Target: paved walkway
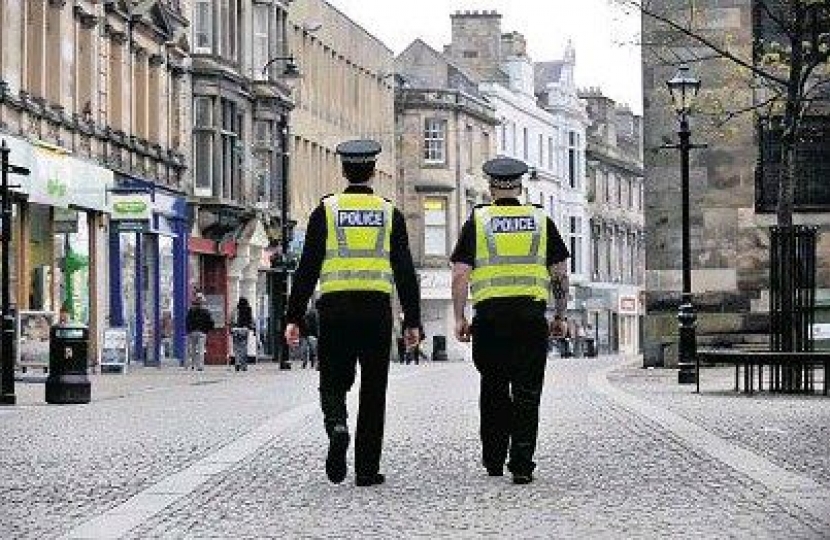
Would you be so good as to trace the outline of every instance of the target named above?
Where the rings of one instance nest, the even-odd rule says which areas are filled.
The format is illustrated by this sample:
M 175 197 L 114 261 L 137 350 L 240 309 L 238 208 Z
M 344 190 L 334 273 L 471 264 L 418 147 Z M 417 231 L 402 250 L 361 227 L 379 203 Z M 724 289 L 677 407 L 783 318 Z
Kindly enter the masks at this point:
M 476 373 L 469 363 L 392 366 L 383 470 L 388 483 L 374 488 L 354 488 L 351 476 L 339 487 L 327 483 L 322 469 L 325 441 L 315 397 L 316 371 L 279 371 L 269 364 L 240 375 L 218 367 L 199 374 L 168 369 L 96 377 L 94 402 L 84 406 L 47 406 L 35 402 L 0 411 L 0 533 L 1 538 L 504 538 L 830 538 L 830 437 L 830 399 L 798 396 L 737 396 L 728 391 L 731 371 L 717 368 L 704 373 L 704 395 L 691 394 L 691 387 L 676 385 L 674 370 L 642 370 L 621 359 L 553 359 L 549 364 L 538 453 L 537 481 L 527 486 L 513 486 L 507 478 L 488 478 L 478 463 Z M 19 399 L 33 389 L 19 387 Z

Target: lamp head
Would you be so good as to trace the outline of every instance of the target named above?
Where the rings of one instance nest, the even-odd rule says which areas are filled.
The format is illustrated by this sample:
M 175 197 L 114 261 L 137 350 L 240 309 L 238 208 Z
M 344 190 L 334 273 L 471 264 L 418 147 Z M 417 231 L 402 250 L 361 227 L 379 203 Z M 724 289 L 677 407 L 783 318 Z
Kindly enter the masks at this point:
M 666 82 L 669 91 L 671 95 L 675 110 L 679 114 L 688 114 L 690 111 L 701 85 L 700 81 L 692 75 L 687 65 L 681 65 L 673 78 Z

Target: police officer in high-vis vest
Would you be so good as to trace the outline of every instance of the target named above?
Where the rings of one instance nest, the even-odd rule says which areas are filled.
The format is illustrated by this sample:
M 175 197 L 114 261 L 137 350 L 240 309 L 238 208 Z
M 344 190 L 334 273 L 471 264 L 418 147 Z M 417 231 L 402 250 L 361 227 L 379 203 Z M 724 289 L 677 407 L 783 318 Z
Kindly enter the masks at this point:
M 347 423 L 346 395 L 356 379 L 356 362 L 360 363 L 360 401 L 355 434 L 355 482 L 359 487 L 384 483 L 384 477 L 379 471 L 384 427 L 386 394 L 393 326 L 390 298 L 393 288 L 397 290 L 404 314 L 405 341 L 410 348 L 417 343 L 420 323 L 419 288 L 409 247 L 404 217 L 388 200 L 374 194 L 370 182 L 374 175 L 376 157 L 382 147 L 373 140 L 355 140 L 342 143 L 336 148 L 342 163 L 342 172 L 350 184 L 343 193 L 326 196 L 310 215 L 303 250 L 288 303 L 285 337 L 290 346 L 299 344 L 301 322 L 318 280 L 320 284 L 318 350 L 320 378 L 319 388 L 325 428 L 329 438 L 326 472 L 330 482 L 341 483 L 347 475 L 346 455 L 350 439 Z
M 463 227 L 452 257 L 452 289 L 456 337 L 463 342 L 472 341 L 473 361 L 480 374 L 480 432 L 483 454 L 483 464 L 490 476 L 502 476 L 505 464 L 513 476 L 513 483 L 524 484 L 532 481 L 535 464 L 533 460 L 538 432 L 539 406 L 544 378 L 549 335 L 563 332 L 558 319 L 547 322 L 546 311 L 551 295 L 555 314 L 564 315 L 567 305 L 567 260 L 569 253 L 556 227 L 543 208 L 519 202 L 521 179 L 528 169 L 525 163 L 514 159 L 499 157 L 486 162 L 482 170 L 488 176 L 493 203 L 476 206 Z M 472 325 L 468 321 L 465 310 L 470 291 L 474 310 Z

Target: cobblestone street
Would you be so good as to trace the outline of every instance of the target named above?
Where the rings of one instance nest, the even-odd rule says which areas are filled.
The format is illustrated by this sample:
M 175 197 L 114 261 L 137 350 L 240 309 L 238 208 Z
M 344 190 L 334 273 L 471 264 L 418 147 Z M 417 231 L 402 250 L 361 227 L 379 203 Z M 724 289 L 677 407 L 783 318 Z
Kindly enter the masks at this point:
M 259 365 L 244 374 L 213 367 L 202 373 L 169 368 L 93 376 L 93 402 L 85 406 L 44 405 L 41 383 L 17 383 L 19 406 L 0 410 L 0 538 L 687 538 L 830 538 L 830 400 L 819 396 L 733 395 L 730 368 L 708 368 L 702 376 L 702 395 L 692 394 L 693 386 L 677 386 L 675 370 L 644 370 L 626 359 L 550 359 L 543 403 L 535 482 L 524 487 L 511 484 L 509 476 L 491 479 L 480 465 L 477 431 L 477 376 L 471 364 L 458 362 L 392 366 L 387 412 L 387 432 L 382 469 L 388 482 L 373 488 L 355 488 L 351 474 L 343 485 L 328 484 L 324 473 L 325 439 L 316 400 L 316 371 L 304 370 L 279 371 L 272 365 Z

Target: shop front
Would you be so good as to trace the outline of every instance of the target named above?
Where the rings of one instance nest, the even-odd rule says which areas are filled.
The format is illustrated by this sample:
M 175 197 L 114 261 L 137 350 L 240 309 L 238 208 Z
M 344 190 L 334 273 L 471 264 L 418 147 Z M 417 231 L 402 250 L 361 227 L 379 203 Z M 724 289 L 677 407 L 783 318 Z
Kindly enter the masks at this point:
M 181 194 L 143 180 L 119 175 L 117 185 L 110 195 L 111 214 L 109 239 L 110 257 L 110 324 L 114 327 L 126 328 L 130 341 L 131 359 L 149 366 L 158 366 L 165 362 L 182 363 L 185 355 L 187 297 L 187 207 L 185 198 Z
M 105 306 L 101 299 L 106 276 L 105 243 L 103 231 L 104 215 L 109 211 L 106 202 L 107 191 L 113 184 L 113 172 L 92 162 L 73 157 L 63 148 L 15 139 L 10 145 L 12 162 L 30 169 L 30 175 L 16 179 L 13 208 L 12 288 L 20 321 L 39 319 L 53 323 L 58 320 L 78 322 L 90 327 L 90 364 L 97 363 Z

